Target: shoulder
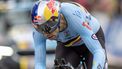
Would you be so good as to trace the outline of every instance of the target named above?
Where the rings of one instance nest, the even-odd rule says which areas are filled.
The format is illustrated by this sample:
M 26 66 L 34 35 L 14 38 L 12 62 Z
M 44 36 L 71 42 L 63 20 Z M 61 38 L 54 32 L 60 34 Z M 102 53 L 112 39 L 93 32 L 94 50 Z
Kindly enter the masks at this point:
M 87 12 L 87 11 L 81 4 L 74 2 L 64 2 L 62 3 L 61 4 L 61 9 L 75 9 L 73 8 L 80 9 L 82 11 Z
M 61 9 L 71 9 L 73 7 L 77 7 L 77 6 L 71 3 L 66 2 L 62 2 L 64 3 L 61 3 Z
M 77 14 L 82 14 L 78 16 L 83 16 L 90 15 L 90 13 L 81 5 L 77 3 L 73 2 L 70 3 L 61 3 L 61 7 L 60 12 L 63 13 L 63 14 L 69 16 L 67 15 L 71 15 L 74 14 L 72 15 Z

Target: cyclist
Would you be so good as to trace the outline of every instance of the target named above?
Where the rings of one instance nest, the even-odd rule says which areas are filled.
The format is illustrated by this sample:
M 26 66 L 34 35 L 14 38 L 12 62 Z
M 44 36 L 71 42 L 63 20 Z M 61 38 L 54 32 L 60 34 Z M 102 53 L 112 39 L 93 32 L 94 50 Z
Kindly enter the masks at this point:
M 64 3 L 66 2 L 61 3 L 57 1 L 51 0 L 49 1 L 39 1 L 34 4 L 32 11 L 32 24 L 35 29 L 33 33 L 33 36 L 35 44 L 35 69 L 46 69 L 46 39 L 55 40 L 57 41 L 57 45 L 55 53 L 55 59 L 62 58 L 63 58 L 68 62 L 75 68 L 80 64 L 81 56 L 84 56 L 86 60 L 86 62 L 85 60 L 88 69 L 104 69 L 106 61 L 105 43 L 104 36 L 102 29 L 100 26 L 100 25 L 96 18 L 93 17 L 85 8 L 78 4 L 73 2 L 71 3 Z

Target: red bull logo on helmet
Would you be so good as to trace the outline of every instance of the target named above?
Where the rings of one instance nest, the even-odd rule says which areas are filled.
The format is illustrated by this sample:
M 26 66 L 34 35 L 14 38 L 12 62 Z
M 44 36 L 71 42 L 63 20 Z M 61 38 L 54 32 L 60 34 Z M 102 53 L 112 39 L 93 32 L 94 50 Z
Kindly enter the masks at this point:
M 45 20 L 41 19 L 41 16 L 34 16 L 34 18 L 33 22 L 36 23 L 40 23 L 44 21 Z
M 35 24 L 42 24 L 49 20 L 50 18 L 54 16 L 54 17 L 58 17 L 58 12 L 60 3 L 59 2 L 54 0 L 49 0 L 51 1 L 40 1 L 35 4 L 32 11 L 32 22 Z
M 56 4 L 54 3 L 57 3 L 53 0 L 50 0 L 45 7 L 44 12 L 44 16 L 46 20 L 48 20 L 53 16 L 57 16 L 58 18 L 58 9 L 56 8 Z
M 41 19 L 41 16 L 34 16 L 34 19 L 38 20 Z
M 54 4 L 54 0 L 50 0 L 47 4 L 48 8 L 51 9 L 53 8 Z

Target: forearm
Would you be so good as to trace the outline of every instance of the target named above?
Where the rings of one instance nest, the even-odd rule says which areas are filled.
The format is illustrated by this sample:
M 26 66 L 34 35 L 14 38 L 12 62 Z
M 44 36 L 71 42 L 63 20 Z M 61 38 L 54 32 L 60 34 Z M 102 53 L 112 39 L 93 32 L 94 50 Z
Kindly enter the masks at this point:
M 103 49 L 100 49 L 96 50 L 93 54 L 93 62 L 92 69 L 103 69 L 104 67 L 106 57 L 105 54 L 105 50 Z
M 35 48 L 35 69 L 46 69 L 46 51 L 44 46 L 39 46 Z
M 34 56 L 35 62 L 35 69 L 46 69 L 46 39 L 43 37 L 44 36 L 36 31 L 34 31 L 33 34 L 34 42 L 35 44 L 34 49 L 35 53 L 34 55 L 35 57 Z

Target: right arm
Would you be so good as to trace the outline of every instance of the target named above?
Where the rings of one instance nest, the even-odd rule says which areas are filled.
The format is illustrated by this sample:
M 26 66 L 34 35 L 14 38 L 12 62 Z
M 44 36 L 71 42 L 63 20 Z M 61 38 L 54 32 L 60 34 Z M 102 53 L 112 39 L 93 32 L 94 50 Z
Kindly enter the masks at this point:
M 34 41 L 35 45 L 34 50 L 35 54 L 34 52 L 35 56 L 35 69 L 46 69 L 46 40 L 43 35 L 35 30 L 34 29 L 33 36 Z

